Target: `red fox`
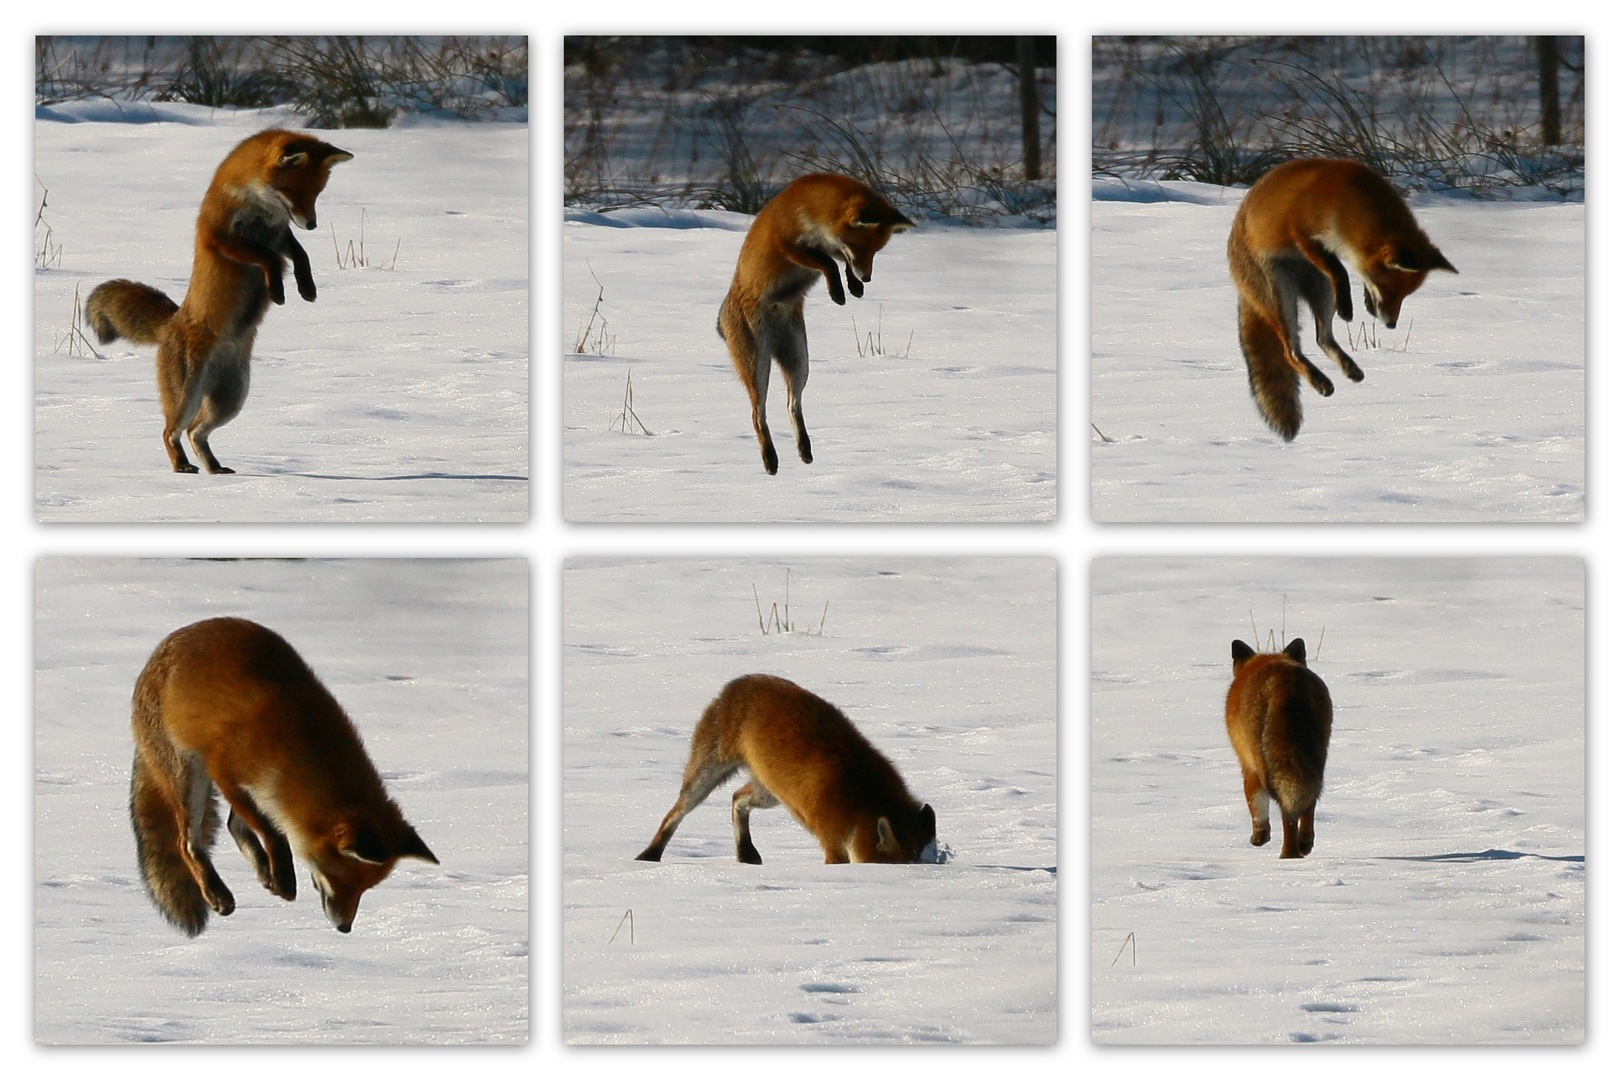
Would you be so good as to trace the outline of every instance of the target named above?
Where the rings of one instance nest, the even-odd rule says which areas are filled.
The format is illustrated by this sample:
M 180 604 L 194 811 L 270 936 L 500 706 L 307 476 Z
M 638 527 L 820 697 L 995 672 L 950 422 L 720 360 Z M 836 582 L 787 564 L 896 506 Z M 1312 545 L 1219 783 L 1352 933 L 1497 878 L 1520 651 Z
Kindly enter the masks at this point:
M 893 233 L 915 226 L 879 193 L 853 178 L 832 174 L 808 174 L 793 181 L 763 207 L 745 237 L 732 283 L 720 309 L 716 329 L 725 342 L 751 401 L 753 422 L 766 472 L 775 475 L 779 463 L 764 411 L 773 356 L 781 369 L 801 461 L 812 462 L 811 445 L 804 423 L 801 396 L 808 377 L 809 360 L 803 315 L 803 298 L 819 277 L 824 277 L 833 302 L 842 306 L 846 299 L 836 260 L 842 260 L 849 291 L 859 299 L 871 278 L 874 255 L 886 245 Z
M 738 861 L 759 865 L 762 860 L 749 835 L 749 811 L 783 805 L 820 840 L 827 862 L 937 862 L 933 808 L 916 801 L 891 763 L 877 751 L 835 706 L 785 679 L 756 673 L 732 680 L 705 710 L 696 727 L 679 797 L 639 860 L 657 862 L 681 821 L 719 785 L 741 768 L 747 767 L 752 779 L 733 794 L 732 813 Z
M 1323 397 L 1333 394 L 1333 383 L 1301 353 L 1297 304 L 1303 298 L 1314 316 L 1317 343 L 1353 382 L 1363 381 L 1363 371 L 1333 338 L 1333 312 L 1348 322 L 1354 314 L 1349 280 L 1343 260 L 1352 263 L 1363 281 L 1365 310 L 1389 328 L 1395 328 L 1404 299 L 1421 286 L 1432 269 L 1458 273 L 1422 230 L 1394 187 L 1367 167 L 1352 160 L 1303 159 L 1279 165 L 1258 180 L 1239 206 L 1228 241 L 1230 271 L 1239 293 L 1239 332 L 1253 396 L 1264 420 L 1288 442 L 1296 436 L 1302 420 L 1299 379 L 1302 374 Z
M 135 684 L 132 715 L 135 748 L 129 803 L 140 871 L 150 898 L 169 922 L 192 937 L 205 929 L 209 908 L 223 916 L 233 913 L 236 902 L 209 859 L 218 824 L 214 792 L 216 785 L 230 807 L 228 830 L 266 889 L 286 901 L 296 898 L 293 852 L 309 865 L 327 917 L 338 932 L 349 933 L 362 894 L 387 877 L 400 857 L 439 863 L 388 795 L 350 720 L 292 647 L 274 631 L 240 618 L 214 618 L 188 625 L 170 634 L 154 651 Z
M 1314 809 L 1320 796 L 1332 721 L 1332 705 L 1325 683 L 1306 666 L 1305 640 L 1296 638 L 1280 653 L 1258 654 L 1240 639 L 1231 642 L 1234 676 L 1226 701 L 1226 728 L 1242 769 L 1245 799 L 1252 817 L 1251 845 L 1262 846 L 1270 840 L 1269 805 L 1272 798 L 1278 802 L 1283 826 L 1282 859 L 1297 858 L 1309 854 L 1314 846 Z
M 308 257 L 291 232 L 290 222 L 308 230 L 316 228 L 316 199 L 326 185 L 332 165 L 352 159 L 351 154 L 307 135 L 283 130 L 267 130 L 242 141 L 221 163 L 203 200 L 197 223 L 193 269 L 187 295 L 179 306 L 157 289 L 121 278 L 98 285 L 86 302 L 85 317 L 104 345 L 122 336 L 135 344 L 156 344 L 158 381 L 165 419 L 163 438 L 174 472 L 196 473 L 180 443 L 184 431 L 208 473 L 230 473 L 209 449 L 209 434 L 238 415 L 248 391 L 251 352 L 257 329 L 271 303 L 284 304 L 284 260 L 291 261 L 300 297 L 311 302 L 317 297 Z

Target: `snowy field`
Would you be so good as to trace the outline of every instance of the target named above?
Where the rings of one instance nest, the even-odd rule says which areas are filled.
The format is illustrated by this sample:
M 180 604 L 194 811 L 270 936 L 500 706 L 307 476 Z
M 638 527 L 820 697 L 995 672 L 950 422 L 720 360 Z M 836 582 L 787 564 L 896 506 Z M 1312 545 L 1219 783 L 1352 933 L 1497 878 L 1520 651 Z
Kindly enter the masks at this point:
M 796 455 L 781 374 L 773 365 L 767 415 L 782 463 L 777 477 L 764 473 L 750 419 L 749 401 L 714 325 L 751 218 L 734 212 L 648 209 L 611 212 L 566 211 L 563 233 L 563 398 L 564 512 L 570 521 L 1045 521 L 1055 516 L 1057 483 L 1057 235 L 1053 229 L 973 228 L 927 223 L 893 238 L 878 256 L 864 297 L 837 307 L 820 285 L 808 295 L 804 310 L 811 364 L 803 409 L 816 461 L 806 466 Z M 636 414 L 652 435 L 619 430 L 629 378 Z M 580 353 L 574 349 L 594 310 L 600 328 Z
M 1243 1044 L 1332 1041 L 1386 1044 L 1577 1044 L 1586 1038 L 1585 571 L 1580 559 L 1097 559 L 1092 568 L 1091 889 L 1091 1037 L 1102 1044 Z M 1302 637 L 1334 700 L 1334 723 L 1313 853 L 1301 860 L 1279 861 L 1280 827 L 1267 847 L 1251 848 L 1241 776 L 1222 721 L 1234 637 L 1254 644 L 1251 611 L 1264 646 L 1270 630 Z
M 278 110 L 230 112 L 176 104 L 76 102 L 39 110 L 34 130 L 35 209 L 45 196 L 44 222 L 59 253 L 35 271 L 35 505 L 43 521 L 522 521 L 528 516 L 529 438 L 528 125 L 407 120 L 393 128 L 319 133 L 356 157 L 338 166 L 318 203 L 319 229 L 297 236 L 310 257 L 319 297 L 306 304 L 289 285 L 289 302 L 270 309 L 258 333 L 250 394 L 241 414 L 212 437 L 215 452 L 237 475 L 172 474 L 161 442 L 162 413 L 153 372 L 155 348 L 118 341 L 91 352 L 72 338 L 76 306 L 102 281 L 123 276 L 155 286 L 180 302 L 190 275 L 196 214 L 215 168 L 237 142 L 264 127 L 300 127 L 297 116 Z M 363 240 L 366 266 L 340 269 L 337 256 Z
M 1091 420 L 1107 441 L 1091 430 L 1092 515 L 1097 521 L 1260 522 L 1301 521 L 1580 521 L 1586 513 L 1585 446 L 1585 205 L 1578 203 L 1487 202 L 1427 195 L 1410 199 L 1419 222 L 1461 273 L 1435 274 L 1405 303 L 1399 328 L 1385 330 L 1364 313 L 1356 284 L 1356 323 L 1335 322 L 1335 336 L 1367 372 L 1365 382 L 1353 385 L 1315 345 L 1308 312 L 1302 309 L 1306 352 L 1336 385 L 1331 399 L 1303 387 L 1304 422 L 1296 442 L 1287 445 L 1264 425 L 1250 397 L 1236 326 L 1236 293 L 1227 270 L 1225 242 L 1243 191 L 1193 183 L 1098 180 L 1091 205 Z
M 223 1043 L 524 1043 L 529 1031 L 528 566 L 523 560 L 214 561 L 210 560 L 42 559 L 35 566 L 33 801 L 33 1037 L 42 1044 Z M 190 940 L 159 917 L 141 887 L 126 807 L 132 746 L 129 724 L 131 688 L 151 651 L 169 631 L 223 613 L 252 618 L 283 634 L 346 708 L 390 792 L 442 864 L 407 861 L 362 898 L 352 934 L 340 934 L 328 923 L 302 862 L 299 897 L 289 904 L 266 893 L 222 829 L 214 861 L 238 900 L 237 910 Z
M 563 1038 L 572 1043 L 1044 1044 L 1057 1038 L 1057 889 L 1056 563 L 1046 559 L 886 559 L 647 561 L 570 559 L 563 574 Z M 935 807 L 940 841 L 954 852 L 945 865 L 825 865 L 819 843 L 782 808 L 756 812 L 751 823 L 763 866 L 736 862 L 728 800 L 743 778 L 727 782 L 682 823 L 659 864 L 634 861 L 674 802 L 697 717 L 728 680 L 752 671 L 782 675 L 833 702 L 896 765 L 914 796 Z M 794 633 L 774 633 L 770 607 L 789 603 Z M 756 588 L 771 634 L 761 635 L 753 597 Z

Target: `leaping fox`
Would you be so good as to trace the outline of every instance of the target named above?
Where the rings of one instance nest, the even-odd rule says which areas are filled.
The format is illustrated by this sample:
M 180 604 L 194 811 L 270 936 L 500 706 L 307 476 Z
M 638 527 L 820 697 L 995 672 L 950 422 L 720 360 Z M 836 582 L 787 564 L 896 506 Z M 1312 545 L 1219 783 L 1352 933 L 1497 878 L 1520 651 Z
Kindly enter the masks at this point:
M 1363 281 L 1365 310 L 1389 328 L 1395 328 L 1404 299 L 1421 286 L 1431 270 L 1458 273 L 1418 225 L 1396 189 L 1366 166 L 1351 160 L 1305 159 L 1282 164 L 1259 178 L 1239 207 L 1228 241 L 1229 268 L 1238 291 L 1239 332 L 1253 397 L 1265 422 L 1287 440 L 1295 438 L 1302 421 L 1299 380 L 1303 375 L 1323 397 L 1333 394 L 1333 383 L 1301 353 L 1297 305 L 1304 299 L 1314 316 L 1317 343 L 1354 382 L 1363 380 L 1363 371 L 1333 338 L 1332 315 L 1349 321 L 1354 313 L 1345 260 L 1352 264 Z
M 871 281 L 873 259 L 895 233 L 915 225 L 874 189 L 850 177 L 832 174 L 808 174 L 793 181 L 762 208 L 746 235 L 732 283 L 720 309 L 716 329 L 727 345 L 737 371 L 749 394 L 753 422 L 766 472 L 775 475 L 779 462 L 764 412 L 773 356 L 781 369 L 801 461 L 812 462 L 811 446 L 802 415 L 802 393 L 807 380 L 809 359 L 803 316 L 804 297 L 817 280 L 824 278 L 834 304 L 846 303 L 838 263 L 842 261 L 849 292 L 858 298 L 864 294 L 863 283 Z
M 209 858 L 217 830 L 216 787 L 229 805 L 228 830 L 266 889 L 286 901 L 296 898 L 293 853 L 308 865 L 330 923 L 343 934 L 350 931 L 361 895 L 387 877 L 401 857 L 439 862 L 391 800 L 351 721 L 293 648 L 268 628 L 240 618 L 213 618 L 182 627 L 158 645 L 139 676 L 133 694 L 132 727 L 136 742 L 129 803 L 140 871 L 150 897 L 167 920 L 192 937 L 204 930 L 210 909 L 223 916 L 234 912 L 235 900 Z

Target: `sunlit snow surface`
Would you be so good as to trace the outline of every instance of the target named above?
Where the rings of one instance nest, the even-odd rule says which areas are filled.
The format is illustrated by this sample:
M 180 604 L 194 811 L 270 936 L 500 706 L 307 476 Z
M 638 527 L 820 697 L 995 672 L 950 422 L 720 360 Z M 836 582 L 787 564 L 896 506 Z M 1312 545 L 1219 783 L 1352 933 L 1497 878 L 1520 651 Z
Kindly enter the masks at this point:
M 1057 887 L 1056 566 L 1050 559 L 882 559 L 568 561 L 564 572 L 563 889 L 563 1037 L 573 1043 L 1051 1043 L 1057 1036 Z M 682 823 L 659 864 L 635 861 L 675 799 L 697 717 L 728 680 L 753 671 L 785 676 L 837 705 L 901 773 L 913 795 L 935 807 L 940 840 L 954 853 L 944 865 L 826 865 L 817 840 L 782 808 L 754 812 L 751 825 L 763 866 L 736 862 L 729 799 L 746 774 L 724 783 Z M 776 634 L 771 605 L 788 610 L 795 632 Z M 756 588 L 770 634 L 762 636 L 753 596 Z
M 256 337 L 250 394 L 240 415 L 212 436 L 214 452 L 236 475 L 174 475 L 161 442 L 163 420 L 154 373 L 155 348 L 118 341 L 105 346 L 74 340 L 75 306 L 105 279 L 128 278 L 155 286 L 179 303 L 190 278 L 197 211 L 215 169 L 237 142 L 264 127 L 299 127 L 299 117 L 280 111 L 215 111 L 196 106 L 75 102 L 42 111 L 34 126 L 35 199 L 45 198 L 42 219 L 59 253 L 35 271 L 35 503 L 41 521 L 514 521 L 528 518 L 529 132 L 525 124 L 425 121 L 384 129 L 317 133 L 355 156 L 337 167 L 318 203 L 318 230 L 295 232 L 311 261 L 319 298 L 305 303 L 288 282 L 288 303 L 270 308 Z
M 1098 559 L 1092 566 L 1090 1025 L 1095 1042 L 1137 1044 L 1343 1042 L 1391 1044 L 1569 1044 L 1585 1039 L 1585 576 L 1579 559 L 1242 559 Z M 1254 644 L 1251 611 L 1263 646 L 1276 629 L 1306 640 L 1311 664 L 1333 695 L 1334 722 L 1312 854 L 1283 862 L 1275 807 L 1270 845 L 1252 848 L 1240 772 L 1222 721 L 1233 638 Z
M 1365 314 L 1353 266 L 1354 324 L 1335 319 L 1335 336 L 1366 372 L 1363 383 L 1351 383 L 1315 344 L 1309 311 L 1301 307 L 1305 351 L 1337 388 L 1327 399 L 1303 386 L 1303 426 L 1288 445 L 1264 425 L 1250 397 L 1236 325 L 1236 292 L 1228 274 L 1225 242 L 1244 190 L 1192 183 L 1097 180 L 1091 205 L 1090 444 L 1092 515 L 1100 521 L 1272 522 L 1281 521 L 1576 521 L 1585 518 L 1586 214 L 1582 203 L 1492 202 L 1424 194 L 1410 200 L 1420 224 L 1461 273 L 1434 273 L 1405 303 L 1398 328 L 1388 331 Z
M 736 213 L 646 208 L 605 214 L 567 210 L 563 227 L 563 489 L 565 517 L 575 521 L 1033 521 L 1055 517 L 1057 481 L 1057 234 L 1053 229 L 977 228 L 930 223 L 895 236 L 877 256 L 865 295 L 835 306 L 819 282 L 803 306 L 811 368 L 802 405 L 815 461 L 807 465 L 798 459 L 780 371 L 773 367 L 766 414 L 781 461 L 778 476 L 765 474 L 750 419 L 749 399 L 714 325 L 751 218 Z M 626 416 L 627 388 L 639 423 Z
M 35 567 L 34 870 L 34 1036 L 40 1043 L 521 1043 L 527 1039 L 529 1006 L 528 567 L 522 560 L 148 560 L 41 559 Z M 351 934 L 339 934 L 326 920 L 305 864 L 298 863 L 298 898 L 290 904 L 267 893 L 222 828 L 213 859 L 238 904 L 230 917 L 213 916 L 200 937 L 189 939 L 163 921 L 142 890 L 126 808 L 131 757 L 130 696 L 137 676 L 158 641 L 182 625 L 221 614 L 247 617 L 275 629 L 296 648 L 352 718 L 391 794 L 442 864 L 407 860 L 362 898 Z

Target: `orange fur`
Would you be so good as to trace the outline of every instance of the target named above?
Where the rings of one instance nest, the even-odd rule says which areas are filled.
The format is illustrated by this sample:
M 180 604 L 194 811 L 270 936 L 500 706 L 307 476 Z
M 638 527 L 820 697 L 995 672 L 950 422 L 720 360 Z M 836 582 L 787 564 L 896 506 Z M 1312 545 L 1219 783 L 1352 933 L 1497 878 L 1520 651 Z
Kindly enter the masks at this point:
M 917 862 L 936 840 L 933 808 L 914 800 L 893 765 L 877 751 L 836 707 L 787 680 L 759 673 L 732 680 L 705 710 L 695 730 L 679 798 L 638 860 L 659 861 L 678 824 L 721 783 L 745 766 L 753 778 L 733 794 L 733 822 L 739 862 L 761 863 L 749 830 L 749 811 L 783 805 L 820 840 L 827 862 Z
M 1317 343 L 1355 383 L 1364 373 L 1332 337 L 1333 313 L 1348 321 L 1354 312 L 1345 261 L 1351 262 L 1364 284 L 1363 299 L 1367 312 L 1393 329 L 1405 298 L 1422 285 L 1431 270 L 1457 272 L 1427 237 L 1394 187 L 1367 167 L 1351 160 L 1305 159 L 1282 164 L 1261 177 L 1246 196 L 1235 217 L 1228 243 L 1230 272 L 1239 292 L 1239 332 L 1254 398 L 1265 421 L 1287 440 L 1293 440 L 1300 426 L 1299 377 L 1303 375 L 1322 396 L 1333 394 L 1333 384 L 1300 350 L 1297 304 L 1303 299 L 1313 312 Z
M 307 255 L 292 234 L 291 223 L 310 230 L 316 227 L 316 199 L 327 183 L 332 166 L 353 156 L 310 135 L 271 129 L 244 140 L 220 163 L 202 203 L 196 227 L 194 262 L 188 293 L 178 307 L 158 289 L 121 279 L 99 285 L 86 301 L 85 316 L 103 344 L 122 337 L 138 344 L 157 344 L 158 381 L 165 417 L 164 444 L 175 472 L 196 472 L 180 444 L 184 432 L 209 473 L 228 473 L 209 448 L 209 433 L 238 415 L 248 390 L 251 351 L 258 327 L 271 303 L 285 303 L 284 271 L 290 259 L 300 296 L 312 303 L 317 295 Z
M 1242 769 L 1245 799 L 1252 816 L 1251 844 L 1261 846 L 1270 839 L 1269 800 L 1277 800 L 1284 830 L 1281 858 L 1298 858 L 1310 853 L 1314 845 L 1314 811 L 1321 792 L 1332 719 L 1332 705 L 1325 683 L 1306 666 L 1306 647 L 1303 639 L 1294 639 L 1282 653 L 1258 654 L 1241 640 L 1232 641 L 1233 678 L 1226 700 L 1226 728 Z
M 859 299 L 872 275 L 873 258 L 895 232 L 915 226 L 875 190 L 851 178 L 833 174 L 811 174 L 797 178 L 764 206 L 746 235 L 732 283 L 720 309 L 717 326 L 750 397 L 753 422 L 766 472 L 775 475 L 779 463 L 764 412 L 772 357 L 782 370 L 801 461 L 812 462 L 810 441 L 804 426 L 801 397 L 808 375 L 808 351 L 802 312 L 805 294 L 822 277 L 835 304 L 844 305 L 845 295 L 837 263 L 842 261 L 849 292 Z
M 209 859 L 217 824 L 215 787 L 230 806 L 229 831 L 268 891 L 286 900 L 295 898 L 294 852 L 309 865 L 329 920 L 342 933 L 350 930 L 362 894 L 387 877 L 400 857 L 438 862 L 389 797 L 350 720 L 292 647 L 276 633 L 241 618 L 216 618 L 188 625 L 169 635 L 151 655 L 134 688 L 132 727 L 136 746 L 131 786 L 131 813 L 142 877 L 154 902 L 169 921 L 194 937 L 206 926 L 208 910 L 231 915 L 236 902 Z

